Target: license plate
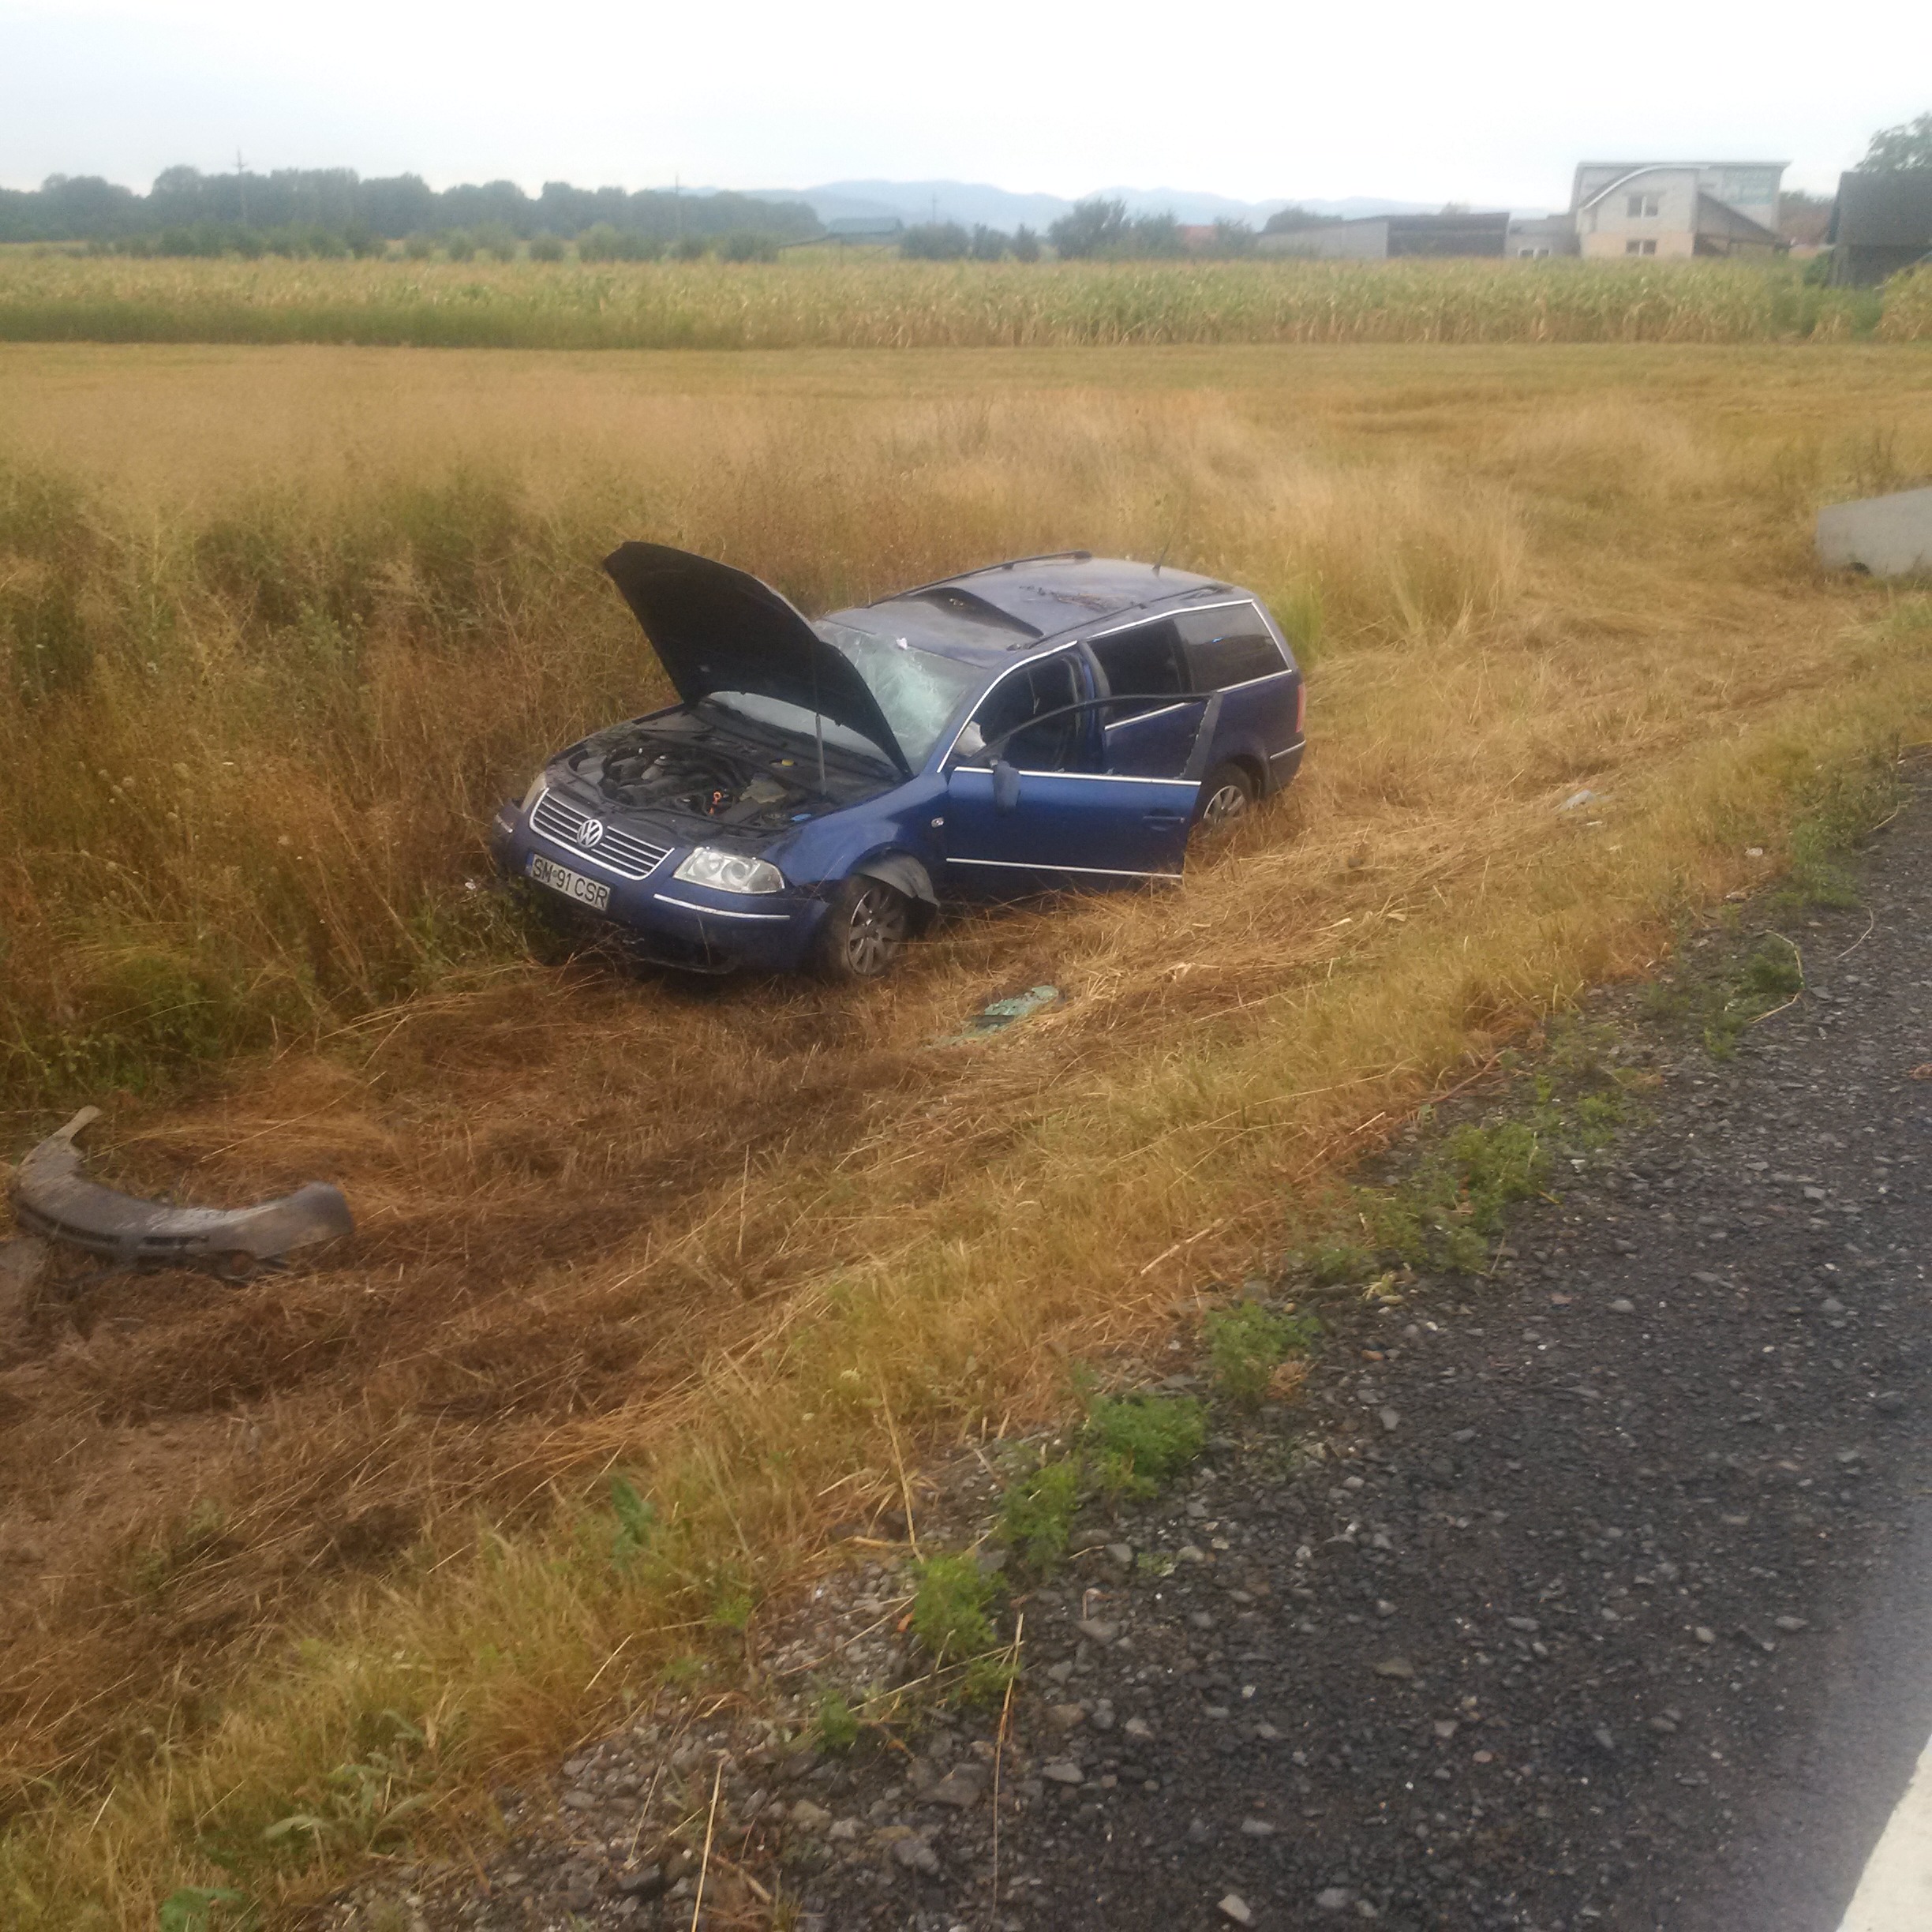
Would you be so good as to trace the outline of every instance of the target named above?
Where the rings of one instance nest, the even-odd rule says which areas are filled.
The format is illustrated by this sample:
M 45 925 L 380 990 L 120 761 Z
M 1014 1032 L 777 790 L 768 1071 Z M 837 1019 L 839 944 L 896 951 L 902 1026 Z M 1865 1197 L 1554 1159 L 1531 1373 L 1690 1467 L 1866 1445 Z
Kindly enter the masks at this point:
M 600 911 L 608 910 L 610 893 L 609 885 L 580 874 L 539 854 L 532 853 L 526 866 L 529 877 L 537 882 L 590 908 Z

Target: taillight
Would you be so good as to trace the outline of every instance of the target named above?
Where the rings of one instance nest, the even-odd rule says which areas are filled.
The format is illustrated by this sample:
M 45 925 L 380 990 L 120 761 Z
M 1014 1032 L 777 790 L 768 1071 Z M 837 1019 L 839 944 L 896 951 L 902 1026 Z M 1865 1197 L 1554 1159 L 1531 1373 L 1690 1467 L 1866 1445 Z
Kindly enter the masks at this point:
M 1304 734 L 1307 695 L 1305 683 L 1304 680 L 1297 683 L 1295 732 L 1298 737 Z

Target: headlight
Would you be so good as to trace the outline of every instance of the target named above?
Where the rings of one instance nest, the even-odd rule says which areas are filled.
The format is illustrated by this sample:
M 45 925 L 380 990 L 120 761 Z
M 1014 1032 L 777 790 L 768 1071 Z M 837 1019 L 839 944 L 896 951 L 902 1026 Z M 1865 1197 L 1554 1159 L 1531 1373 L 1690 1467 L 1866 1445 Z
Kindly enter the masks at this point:
M 679 881 L 736 893 L 765 894 L 779 893 L 785 889 L 785 880 L 778 868 L 762 859 L 741 856 L 715 848 L 700 847 L 694 849 L 679 867 L 674 876 Z
M 519 816 L 527 818 L 545 786 L 546 773 L 541 769 L 533 779 L 524 796 L 519 811 Z

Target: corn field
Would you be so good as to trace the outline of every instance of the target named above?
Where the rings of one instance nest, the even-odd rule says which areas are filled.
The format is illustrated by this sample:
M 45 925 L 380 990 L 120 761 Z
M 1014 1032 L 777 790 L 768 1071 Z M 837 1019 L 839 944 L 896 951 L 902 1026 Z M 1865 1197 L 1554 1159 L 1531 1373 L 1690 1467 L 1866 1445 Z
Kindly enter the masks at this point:
M 977 264 L 799 259 L 776 264 L 493 264 L 349 261 L 144 260 L 0 251 L 0 341 L 339 344 L 535 349 L 1054 347 L 1136 344 L 1644 343 L 1734 344 L 1795 341 L 1917 340 L 1932 335 L 1932 274 L 1899 279 L 1884 293 L 1813 286 L 1786 264 L 1473 261 Z

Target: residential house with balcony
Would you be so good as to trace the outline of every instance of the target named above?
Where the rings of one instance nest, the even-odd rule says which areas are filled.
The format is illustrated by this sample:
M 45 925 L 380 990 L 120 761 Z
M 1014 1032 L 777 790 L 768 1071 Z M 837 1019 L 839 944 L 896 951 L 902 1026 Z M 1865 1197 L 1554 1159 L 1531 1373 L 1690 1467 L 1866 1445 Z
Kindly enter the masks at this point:
M 1585 162 L 1576 168 L 1571 208 L 1580 254 L 1591 259 L 1689 258 L 1694 256 L 1772 256 L 1782 248 L 1778 227 L 1780 184 L 1785 162 Z

